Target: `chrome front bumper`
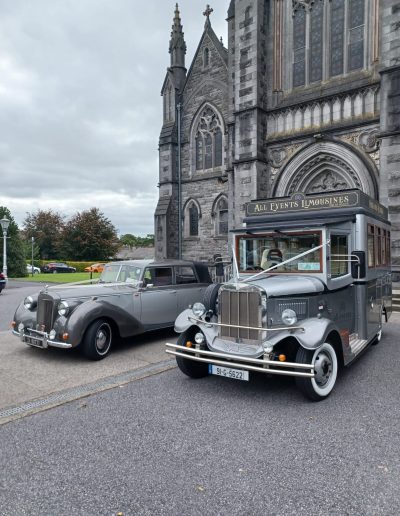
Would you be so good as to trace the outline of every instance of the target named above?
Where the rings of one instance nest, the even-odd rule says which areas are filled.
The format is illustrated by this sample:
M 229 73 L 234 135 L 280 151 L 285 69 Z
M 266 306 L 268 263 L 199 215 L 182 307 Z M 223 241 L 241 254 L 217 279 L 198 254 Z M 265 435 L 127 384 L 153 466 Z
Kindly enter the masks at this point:
M 211 364 L 236 368 L 257 372 L 297 377 L 313 378 L 315 376 L 314 365 L 310 364 L 303 364 L 287 362 L 279 362 L 266 359 L 257 359 L 241 356 L 215 352 L 193 348 L 189 348 L 170 343 L 166 343 L 166 353 L 195 361 Z
M 28 329 L 29 334 L 25 333 L 26 332 L 21 333 L 15 330 L 12 330 L 12 333 L 20 338 L 20 340 L 28 345 L 36 347 L 43 349 L 50 347 L 54 347 L 64 349 L 68 349 L 72 348 L 72 344 L 67 343 L 53 340 L 50 339 L 48 333 L 39 331 L 38 330 Z

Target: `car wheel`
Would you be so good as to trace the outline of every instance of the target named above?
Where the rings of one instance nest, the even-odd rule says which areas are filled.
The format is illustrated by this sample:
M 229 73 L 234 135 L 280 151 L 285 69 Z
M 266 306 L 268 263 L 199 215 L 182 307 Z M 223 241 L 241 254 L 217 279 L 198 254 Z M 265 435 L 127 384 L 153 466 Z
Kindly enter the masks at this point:
M 184 353 L 182 351 L 182 356 L 176 356 L 176 361 L 179 368 L 184 374 L 192 378 L 198 379 L 203 377 L 208 376 L 208 364 L 194 361 L 189 359 L 183 358 Z M 188 340 L 193 340 L 193 331 L 189 331 L 181 334 L 177 342 L 178 346 L 179 345 L 183 347 Z
M 54 274 L 56 274 L 58 271 L 56 269 L 51 272 Z
M 84 355 L 91 360 L 100 360 L 106 357 L 110 352 L 112 341 L 112 331 L 110 326 L 104 319 L 100 319 L 95 321 L 90 325 L 85 334 L 82 347 Z
M 305 363 L 314 365 L 315 375 L 313 378 L 308 378 L 296 377 L 296 384 L 300 391 L 308 398 L 314 401 L 320 401 L 326 398 L 332 391 L 336 382 L 338 370 L 338 362 L 336 353 L 333 347 L 330 343 L 326 342 L 316 350 L 306 350 L 300 346 L 296 356 L 296 363 Z

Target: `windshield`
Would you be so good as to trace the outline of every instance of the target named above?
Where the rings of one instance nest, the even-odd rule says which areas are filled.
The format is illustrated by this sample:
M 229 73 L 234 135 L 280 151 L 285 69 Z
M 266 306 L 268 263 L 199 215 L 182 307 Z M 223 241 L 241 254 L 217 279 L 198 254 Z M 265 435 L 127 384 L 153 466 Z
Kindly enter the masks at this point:
M 107 264 L 100 276 L 100 282 L 111 283 L 119 282 L 123 282 L 137 285 L 136 284 L 140 281 L 142 272 L 142 268 L 133 265 L 119 264 Z
M 275 265 L 283 262 L 313 248 L 321 245 L 321 232 L 305 232 L 301 233 L 276 233 L 259 236 L 242 236 L 238 237 L 238 265 L 240 272 L 252 272 L 265 270 Z M 319 249 L 308 254 L 276 268 L 270 272 L 277 273 L 297 272 L 296 273 L 322 272 L 322 263 L 321 250 Z

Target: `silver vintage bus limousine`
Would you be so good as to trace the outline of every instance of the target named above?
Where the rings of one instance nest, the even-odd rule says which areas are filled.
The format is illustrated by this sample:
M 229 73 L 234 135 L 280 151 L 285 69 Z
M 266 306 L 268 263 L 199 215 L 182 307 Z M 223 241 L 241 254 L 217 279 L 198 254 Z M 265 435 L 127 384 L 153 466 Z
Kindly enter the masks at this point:
M 197 303 L 180 314 L 175 323 L 175 330 L 181 334 L 176 344 L 167 343 L 167 353 L 174 355 L 182 372 L 195 379 L 211 374 L 247 381 L 252 372 L 294 376 L 299 389 L 309 398 L 316 401 L 325 399 L 333 390 L 340 367 L 350 365 L 368 345 L 377 343 L 381 340 L 383 322 L 388 321 L 391 309 L 390 226 L 386 208 L 359 190 L 346 191 L 309 195 L 297 193 L 290 198 L 277 198 L 250 202 L 246 207 L 245 229 L 233 231 L 234 271 L 232 279 L 227 283 L 210 285 L 205 292 L 202 303 Z

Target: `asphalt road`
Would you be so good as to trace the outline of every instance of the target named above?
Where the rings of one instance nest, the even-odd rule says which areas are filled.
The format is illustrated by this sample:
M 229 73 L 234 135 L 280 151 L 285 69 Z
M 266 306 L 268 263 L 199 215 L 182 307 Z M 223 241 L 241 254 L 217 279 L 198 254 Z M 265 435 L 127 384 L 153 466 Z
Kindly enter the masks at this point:
M 188 379 L 176 369 L 155 375 L 0 426 L 0 514 L 9 516 L 80 515 L 173 515 L 396 515 L 400 513 L 400 422 L 398 366 L 400 359 L 399 336 L 400 325 L 398 321 L 385 326 L 385 333 L 380 345 L 372 347 L 350 368 L 342 372 L 332 395 L 325 402 L 313 403 L 302 398 L 289 378 L 253 376 L 249 383 L 214 377 L 197 380 Z

